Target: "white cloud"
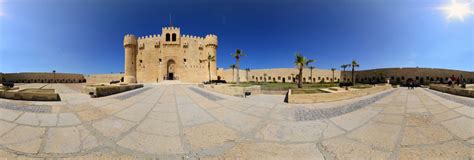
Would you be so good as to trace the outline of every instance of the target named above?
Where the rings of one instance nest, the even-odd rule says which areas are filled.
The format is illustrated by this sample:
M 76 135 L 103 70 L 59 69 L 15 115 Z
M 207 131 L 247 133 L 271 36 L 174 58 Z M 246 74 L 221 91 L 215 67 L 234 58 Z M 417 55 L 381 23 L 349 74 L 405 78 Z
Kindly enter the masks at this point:
M 5 1 L 4 0 L 0 0 L 0 17 L 1 17 L 5 16 L 5 12 L 3 10 L 3 4 Z
M 2 17 L 6 15 L 3 8 L 4 7 L 4 3 L 5 1 L 4 0 L 0 0 L 0 17 Z

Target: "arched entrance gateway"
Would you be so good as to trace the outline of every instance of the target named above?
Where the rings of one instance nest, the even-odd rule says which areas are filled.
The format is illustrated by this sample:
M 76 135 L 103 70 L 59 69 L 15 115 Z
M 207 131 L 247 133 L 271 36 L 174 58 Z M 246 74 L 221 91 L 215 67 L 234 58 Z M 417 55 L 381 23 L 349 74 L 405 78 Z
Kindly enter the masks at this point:
M 177 79 L 175 77 L 175 61 L 171 59 L 167 62 L 167 70 L 166 79 L 169 80 L 173 80 Z

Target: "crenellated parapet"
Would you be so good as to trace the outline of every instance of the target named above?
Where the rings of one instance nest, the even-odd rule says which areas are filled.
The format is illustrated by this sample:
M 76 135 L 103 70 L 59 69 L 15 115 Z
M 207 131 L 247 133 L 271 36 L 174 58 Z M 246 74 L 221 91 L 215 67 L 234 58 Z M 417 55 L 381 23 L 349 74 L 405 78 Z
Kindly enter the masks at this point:
M 218 40 L 216 35 L 212 34 L 208 34 L 207 36 L 206 34 L 205 41 L 205 45 L 208 46 L 212 46 L 216 48 L 217 48 L 218 44 Z
M 138 37 L 138 40 L 152 39 L 155 38 L 161 38 L 161 35 L 157 34 L 152 35 L 142 36 Z
M 204 37 L 195 36 L 191 35 L 182 35 L 182 38 L 190 39 L 197 40 L 204 40 Z
M 125 47 L 128 46 L 136 46 L 137 44 L 137 37 L 134 35 L 130 34 L 126 34 L 124 37 L 124 42 L 123 42 Z
M 162 27 L 162 30 L 171 31 L 171 32 L 178 31 L 181 29 L 178 27 Z

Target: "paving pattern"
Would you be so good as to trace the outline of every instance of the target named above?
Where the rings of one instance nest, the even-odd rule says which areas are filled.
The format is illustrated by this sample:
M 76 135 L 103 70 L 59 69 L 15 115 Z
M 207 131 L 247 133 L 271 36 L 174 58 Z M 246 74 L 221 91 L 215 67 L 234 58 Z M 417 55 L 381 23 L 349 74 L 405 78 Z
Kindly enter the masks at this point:
M 270 96 L 254 96 L 244 99 L 207 91 L 192 85 L 148 85 L 143 89 L 101 98 L 91 98 L 66 85 L 54 84 L 45 87 L 58 89 L 62 98 L 62 102 L 24 102 L 0 99 L 0 105 L 10 107 L 0 107 L 0 157 L 9 158 L 46 158 L 91 159 L 95 158 L 112 159 L 158 158 L 163 159 L 414 159 L 418 158 L 463 159 L 474 158 L 474 108 L 440 96 L 437 92 L 423 89 L 408 90 L 404 88 L 394 89 L 377 94 L 339 102 L 308 105 L 293 105 L 277 102 Z M 50 106 L 50 112 L 41 113 L 18 109 L 24 106 Z M 315 119 L 306 117 L 307 113 L 318 114 Z
M 46 105 L 41 106 L 39 105 L 27 105 L 19 103 L 14 103 L 4 102 L 0 101 L 0 108 L 12 110 L 15 110 L 28 112 L 45 113 L 50 113 L 51 111 L 51 107 Z

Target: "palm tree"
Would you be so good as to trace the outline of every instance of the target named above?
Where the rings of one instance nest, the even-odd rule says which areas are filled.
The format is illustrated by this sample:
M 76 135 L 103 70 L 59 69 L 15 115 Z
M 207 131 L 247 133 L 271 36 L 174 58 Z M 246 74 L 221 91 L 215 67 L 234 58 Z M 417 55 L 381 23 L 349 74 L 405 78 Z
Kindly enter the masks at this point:
M 266 79 L 267 75 L 266 72 L 265 74 L 264 72 L 264 82 L 266 82 L 267 78 Z
M 311 77 L 310 81 L 313 82 L 313 75 L 312 77 L 313 73 L 312 70 L 316 67 L 313 66 L 308 67 L 310 68 L 310 79 Z
M 241 57 L 245 56 L 245 54 L 241 52 L 241 50 L 240 49 L 236 49 L 236 52 L 231 54 L 236 60 L 237 75 L 237 79 L 236 83 L 239 84 L 240 82 L 240 78 L 239 74 L 240 66 L 239 62 Z
M 215 60 L 215 56 L 208 55 L 207 59 L 200 60 L 200 63 L 207 62 L 208 64 L 208 70 L 209 78 L 209 82 L 211 82 L 211 73 L 210 66 L 212 61 L 213 63 L 216 59 Z
M 298 88 L 302 88 L 302 83 L 303 69 L 309 65 L 311 63 L 315 61 L 311 59 L 308 59 L 299 53 L 298 54 L 297 52 L 296 57 L 294 62 L 299 71 L 298 80 Z
M 250 68 L 246 68 L 245 71 L 246 69 L 246 76 L 247 82 L 251 81 L 249 79 L 248 73 L 250 72 Z
M 352 82 L 353 86 L 355 84 L 354 81 L 355 83 L 354 79 L 354 75 L 355 67 L 359 67 L 359 65 L 356 60 L 352 60 L 351 66 L 352 68 L 352 74 L 351 72 L 352 78 Z
M 233 75 L 232 73 L 233 80 L 231 81 L 235 81 L 235 71 L 234 71 L 236 67 L 236 66 L 237 65 L 233 64 L 228 67 L 232 68 L 233 73 L 232 71 Z
M 344 64 L 340 66 L 342 67 L 340 68 L 343 68 L 343 73 L 344 75 L 343 74 L 344 79 L 346 79 L 345 72 L 346 68 L 350 66 L 350 64 Z
M 335 68 L 331 68 L 332 74 L 332 82 L 333 84 L 335 79 L 333 78 L 335 78 L 334 73 L 334 72 L 336 69 Z

